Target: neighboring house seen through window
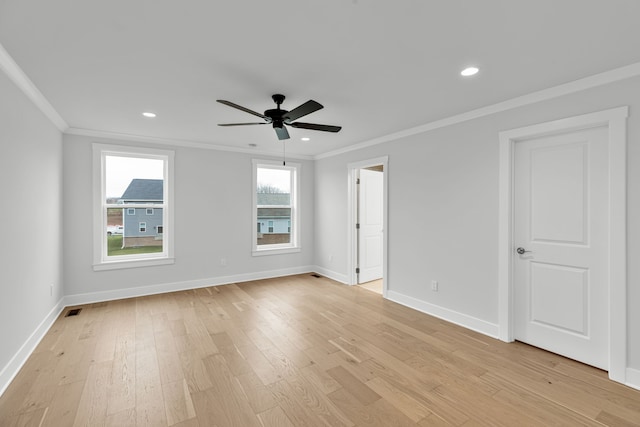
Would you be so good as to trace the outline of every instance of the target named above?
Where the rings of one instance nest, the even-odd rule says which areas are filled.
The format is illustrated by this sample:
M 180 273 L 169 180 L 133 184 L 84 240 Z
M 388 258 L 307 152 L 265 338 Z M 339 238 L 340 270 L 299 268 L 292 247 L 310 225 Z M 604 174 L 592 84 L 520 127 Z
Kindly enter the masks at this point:
M 172 184 L 173 152 L 162 150 L 94 144 L 94 186 L 96 194 L 94 244 L 94 269 L 98 270 L 160 264 L 172 263 L 171 227 L 164 228 L 171 224 L 172 214 Z
M 300 168 L 300 164 L 290 164 L 284 165 L 274 162 L 254 160 L 253 165 L 254 224 L 258 224 L 254 229 L 254 240 L 253 255 L 260 255 L 291 252 L 300 250 L 299 237 L 298 193 Z

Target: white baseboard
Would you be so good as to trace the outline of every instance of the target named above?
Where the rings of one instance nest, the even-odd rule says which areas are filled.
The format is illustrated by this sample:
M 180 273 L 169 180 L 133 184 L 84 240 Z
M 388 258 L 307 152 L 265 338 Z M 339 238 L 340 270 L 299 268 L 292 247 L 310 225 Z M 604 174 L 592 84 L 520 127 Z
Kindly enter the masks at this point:
M 387 293 L 387 298 L 390 300 L 422 312 L 444 320 L 491 337 L 498 339 L 499 335 L 499 325 L 488 322 L 451 310 L 390 290 Z
M 329 270 L 325 268 L 318 266 L 313 266 L 313 270 L 319 274 L 320 274 L 326 277 L 344 284 L 348 284 L 348 279 L 347 275 Z
M 214 286 L 257 280 L 314 272 L 314 266 L 302 266 L 298 267 L 266 271 L 194 280 L 128 288 L 107 291 L 68 295 L 64 299 L 65 306 L 72 306 L 129 298 L 186 290 Z
M 25 363 L 65 307 L 63 298 L 55 305 L 8 363 L 4 366 L 0 372 L 0 397 L 2 395 Z
M 626 385 L 635 389 L 640 390 L 640 371 L 639 369 L 627 368 L 626 371 L 626 378 L 625 385 Z

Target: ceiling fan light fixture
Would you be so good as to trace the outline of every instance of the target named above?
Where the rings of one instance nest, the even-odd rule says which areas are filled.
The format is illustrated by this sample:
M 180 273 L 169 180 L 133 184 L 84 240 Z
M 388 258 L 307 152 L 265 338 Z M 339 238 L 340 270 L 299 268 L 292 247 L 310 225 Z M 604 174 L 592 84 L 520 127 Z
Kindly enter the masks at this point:
M 461 75 L 465 77 L 469 77 L 474 75 L 478 73 L 479 71 L 480 70 L 476 67 L 472 66 L 464 69 L 460 72 Z

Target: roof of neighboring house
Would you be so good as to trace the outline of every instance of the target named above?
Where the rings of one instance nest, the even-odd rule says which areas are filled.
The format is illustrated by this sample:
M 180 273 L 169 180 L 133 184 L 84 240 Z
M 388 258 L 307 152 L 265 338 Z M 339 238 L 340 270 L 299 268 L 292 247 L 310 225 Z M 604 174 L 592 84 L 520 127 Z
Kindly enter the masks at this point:
M 257 219 L 271 219 L 282 218 L 291 219 L 291 212 L 290 208 L 258 208 L 257 213 Z
M 163 180 L 159 179 L 133 179 L 119 200 L 126 202 L 139 201 L 163 201 Z
M 290 193 L 257 193 L 257 205 L 266 205 L 270 206 L 279 205 L 290 205 Z

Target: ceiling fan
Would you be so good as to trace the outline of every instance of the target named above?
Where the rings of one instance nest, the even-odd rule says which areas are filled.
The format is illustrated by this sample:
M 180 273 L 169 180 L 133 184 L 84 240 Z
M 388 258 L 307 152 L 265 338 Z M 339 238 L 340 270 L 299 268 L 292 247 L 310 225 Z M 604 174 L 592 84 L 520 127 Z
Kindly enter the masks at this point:
M 275 94 L 272 97 L 273 101 L 277 104 L 277 108 L 267 110 L 262 114 L 241 106 L 229 101 L 223 100 L 216 100 L 220 103 L 240 110 L 264 119 L 264 122 L 219 124 L 219 126 L 234 126 L 271 124 L 276 133 L 279 140 L 285 140 L 290 138 L 290 137 L 285 125 L 297 128 L 330 132 L 337 132 L 341 130 L 340 126 L 327 125 L 321 124 L 298 122 L 294 121 L 300 118 L 323 108 L 323 106 L 316 101 L 310 100 L 297 107 L 290 111 L 281 109 L 280 106 L 283 102 L 286 96 L 279 94 Z

